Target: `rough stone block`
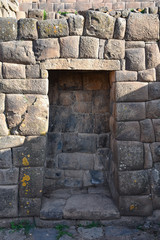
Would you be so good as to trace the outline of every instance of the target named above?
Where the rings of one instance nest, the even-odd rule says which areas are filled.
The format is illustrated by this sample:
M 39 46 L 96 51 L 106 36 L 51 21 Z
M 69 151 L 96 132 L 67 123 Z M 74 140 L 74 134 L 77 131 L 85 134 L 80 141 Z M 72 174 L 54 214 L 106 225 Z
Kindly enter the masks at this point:
M 154 68 L 153 69 L 149 69 L 141 71 L 138 72 L 138 81 L 150 82 L 155 81 L 156 81 L 156 72 Z
M 149 194 L 150 190 L 149 180 L 147 171 L 143 170 L 139 170 L 137 171 L 131 171 L 119 172 L 119 178 L 118 176 L 119 182 L 119 191 L 120 195 L 132 195 L 145 194 Z
M 108 134 L 99 134 L 97 143 L 97 147 L 102 148 L 109 147 L 110 145 L 110 133 L 106 133 Z
M 150 143 L 151 153 L 152 151 L 153 162 L 160 162 L 160 142 L 155 142 L 151 144 Z
M 151 176 L 152 192 L 153 194 L 159 197 L 160 197 L 160 163 L 155 163 L 154 166 L 153 170 L 152 168 Z
M 98 134 L 105 133 L 109 132 L 110 130 L 109 126 L 109 122 L 110 114 L 108 113 L 104 114 L 95 114 L 95 121 L 94 132 Z
M 17 20 L 13 18 L 0 18 L 0 41 L 9 41 L 16 40 L 17 38 Z
M 160 81 L 160 64 L 158 64 L 156 68 L 156 79 L 159 83 Z
M 34 42 L 34 46 L 36 58 L 38 60 L 44 60 L 52 58 L 59 58 L 60 56 L 60 49 L 58 41 L 58 39 L 39 39 L 35 41 Z
M 145 158 L 144 165 L 144 169 L 148 169 L 152 168 L 153 164 L 152 155 L 151 151 L 150 144 L 146 143 L 144 145 L 144 160 Z
M 73 110 L 75 113 L 92 113 L 92 103 L 78 102 L 77 101 L 74 105 Z
M 32 42 L 30 41 L 12 41 L 8 42 L 0 42 L 0 61 L 12 63 L 25 64 L 35 64 L 35 57 L 32 48 Z
M 107 171 L 110 169 L 108 169 L 110 158 L 111 160 L 111 150 L 108 148 L 100 148 L 99 150 L 98 148 L 96 155 L 95 153 L 94 161 L 95 159 L 94 165 L 94 169 L 97 170 L 101 170 L 105 171 L 103 170 Z
M 130 141 L 140 141 L 140 127 L 139 122 L 133 121 L 134 122 L 131 121 L 127 122 L 117 122 L 115 128 L 115 136 L 117 140 Z
M 81 133 L 93 133 L 94 131 L 94 118 L 92 114 L 81 114 L 81 116 L 79 116 L 78 127 L 78 132 Z
M 146 102 L 146 114 L 147 118 L 153 119 L 156 118 L 154 119 L 160 118 L 160 107 L 159 109 L 160 104 L 160 100 L 154 100 Z
M 67 177 L 79 177 L 80 173 L 81 172 L 79 172 L 75 170 L 64 170 L 66 171 L 58 169 L 54 168 L 55 169 L 51 168 L 46 168 L 45 171 L 45 178 L 48 179 L 53 179 L 57 180 L 58 179 L 63 179 L 61 178 L 65 176 Z M 71 172 L 71 175 L 69 175 L 69 172 Z M 67 172 L 66 174 L 63 172 Z M 76 171 L 77 172 L 77 176 L 76 173 Z M 75 176 L 74 175 L 75 172 Z
M 19 170 L 18 168 L 12 168 L 10 169 L 0 169 L 0 185 L 9 185 L 18 184 Z
M 40 69 L 38 64 L 34 65 L 27 65 L 26 68 L 26 78 L 34 79 L 35 78 L 40 78 Z M 49 78 L 47 76 L 46 75 L 45 79 Z
M 118 82 L 120 82 L 123 81 L 121 82 L 126 81 L 136 81 L 137 79 L 137 72 L 135 71 L 116 71 L 115 76 L 115 80 Z
M 89 170 L 91 171 L 86 171 L 84 172 L 83 181 L 83 186 L 85 186 L 85 187 L 94 185 L 103 184 L 104 182 L 104 175 L 103 171 L 93 170 Z
M 11 148 L 15 147 L 20 146 L 24 143 L 25 137 L 21 136 L 13 136 L 9 135 L 11 136 L 0 137 L 0 149 L 4 149 Z
M 3 78 L 6 79 L 22 79 L 26 78 L 25 69 L 25 65 L 17 64 L 3 63 Z
M 94 91 L 103 90 L 108 90 L 108 92 L 106 92 L 107 96 L 109 96 L 109 91 L 110 87 L 108 79 L 108 74 L 106 73 L 103 74 L 99 72 L 90 72 L 89 74 L 84 77 L 83 85 L 83 89 L 85 90 L 92 91 L 96 90 Z M 98 95 L 98 92 L 97 94 L 96 92 L 94 96 Z M 104 94 L 104 92 L 102 91 L 103 96 Z
M 60 188 L 64 187 L 69 188 L 82 188 L 82 179 L 77 178 L 65 177 L 64 179 L 58 180 L 57 180 L 55 184 L 56 188 Z
M 152 120 L 153 122 L 154 130 L 155 134 L 156 142 L 160 142 L 160 119 L 154 119 Z
M 104 58 L 107 59 L 123 59 L 125 55 L 125 41 L 123 40 L 119 40 L 109 39 L 108 41 L 107 39 L 104 49 Z
M 0 113 L 4 113 L 5 107 L 5 94 L 0 94 Z
M 141 71 L 145 69 L 145 52 L 144 48 L 133 48 L 131 49 L 126 49 L 126 56 L 125 54 L 126 60 L 126 70 L 137 71 Z
M 7 148 L 9 149 L 0 150 L 0 168 L 2 169 L 7 168 L 11 168 L 12 164 L 11 149 Z
M 116 161 L 118 162 L 118 166 L 119 170 L 139 170 L 143 169 L 144 159 L 143 144 L 140 142 L 126 141 L 128 142 L 122 141 L 116 141 L 115 149 L 115 153 Z
M 78 150 L 79 152 L 94 153 L 96 151 L 97 135 L 95 134 L 87 134 L 79 133 L 78 136 Z
M 128 40 L 145 40 L 143 41 L 151 40 L 155 40 L 159 39 L 159 20 L 157 15 L 149 14 L 143 14 L 139 13 L 139 14 L 130 13 L 128 19 L 127 19 L 126 38 Z
M 42 196 L 43 180 L 43 167 L 37 167 L 33 168 L 23 167 L 25 168 L 21 168 L 20 173 L 20 188 L 19 192 L 20 198 L 24 197 L 29 198 L 38 198 Z
M 131 48 L 145 48 L 145 42 L 143 41 L 126 41 L 125 43 L 125 47 L 126 49 Z
M 30 18 L 23 18 L 25 19 L 20 19 L 18 22 L 18 35 L 19 39 L 24 40 L 33 40 L 38 38 L 37 27 L 37 20 L 33 18 L 34 19 Z
M 78 58 L 79 54 L 79 38 L 80 40 L 79 36 L 70 36 L 66 37 L 60 38 L 60 46 L 61 58 Z
M 70 35 L 81 35 L 83 34 L 84 18 L 83 16 L 79 15 L 70 15 L 68 19 L 69 29 Z
M 159 99 L 160 95 L 160 82 L 157 82 L 153 83 L 149 83 L 148 87 L 149 95 L 149 100 Z
M 92 109 L 92 113 L 103 114 L 107 113 L 108 112 L 109 114 L 110 108 L 109 106 L 110 102 L 109 95 L 109 91 L 101 90 L 102 91 L 98 91 L 94 93 L 93 94 L 93 98 L 92 102 L 93 104 Z
M 135 101 L 133 102 L 142 101 L 147 101 L 148 99 L 148 83 L 134 82 L 117 82 L 116 85 L 116 101 L 121 102 L 125 101 L 127 102 L 131 101 L 129 102 Z
M 96 11 L 89 11 L 85 12 L 85 34 L 89 36 L 93 36 L 104 39 L 108 39 L 113 38 L 115 21 L 115 18 L 104 13 Z
M 19 207 L 19 216 L 27 217 L 28 216 L 39 216 L 40 212 L 41 204 L 41 199 L 39 198 L 20 198 Z
M 51 19 L 43 21 L 38 21 L 38 32 L 39 38 L 44 38 L 61 37 L 68 36 L 69 34 L 69 29 L 68 24 L 66 19 L 62 18 L 63 19 L 55 19 L 51 20 Z
M 153 142 L 155 141 L 155 137 L 153 125 L 151 120 L 150 119 L 146 119 L 142 121 L 140 121 L 141 133 L 141 142 Z
M 43 20 L 44 16 L 44 10 L 38 9 L 29 9 L 28 12 L 28 16 L 29 18 L 33 18 L 39 20 Z
M 52 158 L 57 155 L 57 154 L 62 152 L 62 141 L 61 134 L 59 133 L 50 133 L 49 131 L 47 138 L 48 142 L 47 140 L 47 156 L 51 156 Z
M 100 39 L 99 42 L 99 51 L 98 58 L 100 59 L 104 59 L 104 50 L 105 42 L 107 42 L 103 39 Z
M 96 58 L 97 60 L 98 56 L 99 44 L 99 39 L 91 37 L 86 37 L 84 36 L 80 38 L 80 58 Z
M 146 68 L 154 68 L 158 66 L 160 62 L 160 57 L 159 48 L 157 44 L 158 43 L 154 43 L 148 44 L 147 42 L 146 47 Z
M 126 19 L 124 18 L 117 18 L 116 20 L 114 34 L 114 38 L 117 39 L 124 39 L 126 27 Z
M 65 152 L 74 152 L 78 151 L 78 134 L 76 133 L 64 133 L 62 136 L 62 151 Z
M 145 108 L 145 103 L 143 102 L 139 102 L 141 103 L 134 102 L 136 103 L 116 103 L 114 107 L 114 111 L 116 120 L 119 121 L 132 121 L 141 120 L 145 119 L 146 115 Z
M 0 136 L 5 136 L 9 134 L 9 132 L 6 122 L 6 118 L 4 114 L 0 114 Z

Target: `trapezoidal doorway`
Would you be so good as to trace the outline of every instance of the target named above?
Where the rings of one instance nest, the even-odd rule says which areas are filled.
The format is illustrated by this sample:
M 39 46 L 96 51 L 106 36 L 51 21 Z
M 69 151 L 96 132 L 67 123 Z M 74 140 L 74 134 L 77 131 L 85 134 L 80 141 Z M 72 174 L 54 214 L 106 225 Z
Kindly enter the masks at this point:
M 48 136 L 44 190 L 44 195 L 42 203 L 41 218 L 46 219 L 97 219 L 107 219 L 111 217 L 118 217 L 119 213 L 112 202 L 107 182 L 107 174 L 109 161 L 111 156 L 110 143 L 110 131 L 109 127 L 110 109 L 110 95 L 109 74 L 105 71 L 49 71 L 49 91 L 50 115 Z

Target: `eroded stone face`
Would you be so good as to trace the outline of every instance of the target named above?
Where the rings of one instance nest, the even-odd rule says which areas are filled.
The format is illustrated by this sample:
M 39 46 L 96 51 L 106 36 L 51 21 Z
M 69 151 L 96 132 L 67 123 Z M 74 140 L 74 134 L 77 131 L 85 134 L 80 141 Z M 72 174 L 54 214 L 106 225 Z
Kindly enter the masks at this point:
M 12 41 L 17 39 L 17 20 L 13 18 L 2 18 L 1 16 L 0 21 L 0 41 Z

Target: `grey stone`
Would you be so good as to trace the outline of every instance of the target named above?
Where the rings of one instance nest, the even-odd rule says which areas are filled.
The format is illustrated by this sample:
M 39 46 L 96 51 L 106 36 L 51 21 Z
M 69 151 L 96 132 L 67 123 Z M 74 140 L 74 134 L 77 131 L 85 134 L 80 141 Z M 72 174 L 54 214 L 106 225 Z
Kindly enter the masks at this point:
M 0 217 L 17 217 L 18 215 L 18 186 L 0 186 L 0 203 L 1 201 L 0 210 Z
M 29 18 L 33 18 L 39 20 L 43 20 L 44 16 L 44 10 L 40 9 L 29 9 L 28 12 L 28 16 Z
M 129 49 L 126 49 L 126 70 L 137 71 L 141 71 L 145 69 L 145 52 L 144 48 L 133 48 Z
M 68 19 L 69 29 L 70 35 L 81 35 L 83 34 L 84 18 L 83 16 L 79 15 L 70 15 Z
M 102 148 L 109 147 L 110 145 L 110 134 L 109 133 L 107 134 L 101 134 L 98 136 L 97 147 Z
M 126 227 L 127 226 L 108 226 L 106 227 L 105 228 L 105 236 L 107 240 L 111 239 L 115 240 L 117 237 L 117 240 L 124 240 L 122 239 L 130 240 L 132 238 L 133 240 L 136 233 L 140 235 L 139 230 L 135 229 L 131 229 Z
M 7 148 L 9 149 L 0 150 L 0 167 L 1 169 L 6 168 L 11 168 L 12 164 L 11 149 Z
M 154 68 L 158 66 L 160 62 L 160 57 L 159 48 L 157 44 L 158 43 L 150 43 L 152 44 L 147 43 L 146 46 L 146 67 L 150 69 L 150 68 Z
M 107 59 L 123 59 L 125 55 L 125 41 L 123 40 L 119 40 L 109 39 L 108 41 L 107 39 L 104 49 L 104 58 Z
M 114 34 L 114 38 L 117 39 L 124 39 L 126 27 L 126 19 L 122 18 L 120 18 L 120 17 L 116 19 L 115 27 Z
M 61 58 L 78 58 L 79 56 L 79 36 L 70 36 L 66 37 L 60 38 L 60 46 Z
M 106 41 L 104 39 L 100 39 L 99 42 L 99 50 L 98 57 L 99 59 L 103 59 L 104 57 L 104 49 L 105 43 Z
M 63 177 L 64 177 L 64 171 L 62 170 L 57 169 L 53 168 L 55 169 L 50 168 L 46 168 L 45 171 L 45 178 L 50 179 L 56 179 L 54 180 L 59 179 Z M 73 177 L 71 175 L 68 177 Z M 71 171 L 73 170 L 69 170 L 67 171 Z M 77 171 L 72 171 L 75 172 Z
M 116 141 L 115 148 L 115 153 L 116 161 L 118 162 L 118 166 L 119 170 L 139 170 L 143 169 L 144 160 L 144 156 L 143 145 L 141 142 L 125 141 Z
M 40 78 L 40 69 L 38 64 L 34 65 L 27 65 L 26 68 L 26 78 L 35 79 L 36 78 Z M 44 78 L 47 79 L 47 77 Z
M 69 29 L 68 24 L 66 19 L 62 18 L 63 19 L 44 20 L 46 21 L 38 21 L 38 32 L 39 38 L 44 38 L 61 37 L 68 36 L 69 34 Z
M 155 163 L 154 166 L 153 170 L 152 168 L 151 176 L 152 192 L 152 193 L 158 197 L 160 197 L 160 163 Z
M 148 88 L 149 94 L 148 92 L 149 96 L 149 100 L 159 99 L 160 93 L 160 82 L 157 82 L 153 83 L 149 83 Z
M 63 145 L 62 150 L 64 152 L 74 152 L 78 151 L 78 134 L 76 133 L 64 133 L 62 136 L 62 140 L 63 144 L 61 145 Z
M 142 121 L 140 121 L 141 133 L 141 141 L 144 142 L 153 142 L 155 141 L 155 137 L 153 125 L 151 120 L 150 119 L 146 119 Z
M 152 155 L 151 151 L 150 144 L 145 143 L 144 146 L 144 159 L 145 157 L 144 165 L 144 169 L 147 169 L 152 168 L 153 164 Z
M 5 94 L 0 94 L 0 113 L 4 113 L 5 105 Z
M 142 81 L 147 82 L 156 81 L 156 72 L 154 68 L 153 69 L 149 69 L 141 71 L 138 72 L 138 81 Z
M 35 57 L 32 48 L 32 41 L 11 41 L 7 42 L 4 42 L 0 43 L 0 61 L 12 63 L 25 64 L 35 64 Z
M 0 62 L 0 80 L 2 77 L 2 62 Z
M 82 188 L 82 178 L 78 178 L 78 177 L 76 178 L 66 177 L 63 179 L 57 180 L 55 184 L 55 187 L 58 188 L 66 187 L 67 188 Z
M 151 153 L 152 151 L 153 162 L 159 162 L 160 160 L 160 142 L 155 142 L 151 144 L 150 143 Z
M 3 63 L 3 78 L 6 79 L 22 79 L 26 78 L 25 69 L 25 65 L 17 64 Z
M 160 116 L 160 106 L 159 108 L 160 104 L 160 100 L 151 100 L 153 101 L 148 101 L 146 104 L 146 114 L 147 118 L 148 118 L 155 119 L 153 118 L 158 119 Z
M 117 140 L 130 141 L 140 141 L 140 127 L 139 122 L 135 121 L 130 121 L 126 122 L 117 122 L 115 128 L 115 136 Z
M 112 18 L 114 17 L 108 15 L 108 14 L 95 11 L 88 11 L 86 12 L 85 13 L 85 34 L 89 36 L 96 36 L 96 37 L 104 39 L 108 39 L 113 38 L 114 28 L 115 22 L 115 18 Z
M 99 39 L 91 37 L 86 37 L 84 36 L 80 38 L 80 58 L 98 58 L 99 41 Z
M 126 49 L 131 48 L 145 48 L 145 42 L 143 41 L 126 41 L 125 43 L 125 47 Z
M 94 227 L 90 229 L 82 228 L 84 227 L 79 227 L 78 230 L 79 233 L 82 238 L 88 239 L 90 240 L 99 238 L 103 237 L 103 229 L 99 227 L 98 229 L 98 227 Z
M 79 116 L 78 128 L 78 132 L 81 133 L 93 133 L 94 131 L 94 119 L 92 114 L 81 114 L 80 118 Z
M 159 83 L 160 81 L 160 64 L 158 64 L 156 68 L 156 79 Z
M 123 18 L 127 18 L 130 13 L 130 10 L 129 9 L 126 9 L 122 10 L 122 16 Z
M 11 148 L 23 145 L 25 138 L 24 136 L 13 136 L 9 135 L 11 136 L 0 137 L 0 149 L 4 149 Z
M 96 152 L 97 136 L 96 134 L 87 134 L 79 133 L 78 136 L 78 151 L 81 152 L 92 153 Z
M 154 130 L 155 134 L 156 142 L 159 142 L 160 140 L 160 119 L 155 119 L 151 120 L 153 121 Z
M 101 170 L 105 171 L 104 170 L 108 171 L 108 169 L 109 161 L 111 157 L 111 152 L 109 148 L 101 148 L 99 149 L 98 149 L 96 154 L 94 158 L 94 169 L 97 170 Z
M 0 41 L 9 41 L 16 40 L 17 38 L 17 20 L 13 18 L 0 18 Z
M 123 81 L 121 82 L 126 81 L 136 81 L 137 79 L 137 72 L 135 71 L 116 71 L 115 76 L 115 80 L 118 82 L 120 82 Z
M 54 133 L 48 132 L 47 139 L 47 156 L 51 156 L 52 158 L 57 155 L 57 154 L 62 152 L 62 146 L 63 148 L 62 141 L 61 133 Z M 69 141 L 70 143 L 72 140 L 73 139 L 69 139 L 67 138 L 68 141 L 67 142 Z M 67 137 L 68 137 L 71 136 L 66 134 Z M 68 149 L 67 147 L 69 146 L 66 146 L 67 150 Z
M 32 216 L 36 217 L 34 216 L 39 216 L 40 212 L 41 204 L 41 199 L 39 198 L 20 198 L 19 203 L 19 216 Z
M 19 39 L 24 40 L 33 40 L 38 38 L 37 27 L 37 21 L 36 19 L 28 18 L 23 18 L 25 19 L 20 19 L 18 22 L 18 35 Z
M 9 134 L 9 132 L 6 121 L 6 118 L 4 114 L 0 114 L 0 136 L 5 136 Z
M 105 179 L 104 176 L 104 172 L 103 171 L 95 170 L 91 170 L 89 171 L 91 179 L 91 183 L 95 185 L 102 184 L 104 184 Z
M 109 126 L 109 122 L 110 114 L 108 113 L 104 114 L 95 114 L 95 123 L 94 132 L 98 134 L 104 133 L 108 133 L 110 130 Z
M 13 168 L 9 169 L 1 169 L 0 172 L 0 185 L 9 185 L 18 184 L 19 170 L 18 168 Z
M 32 233 L 34 239 L 37 240 L 35 239 L 41 240 L 45 239 L 46 240 L 56 240 L 57 238 L 57 233 L 56 229 L 52 229 L 50 228 L 43 230 L 45 229 L 35 228 Z M 55 224 L 54 226 L 56 226 Z M 63 223 L 62 224 L 63 226 Z M 31 238 L 32 240 L 32 237 Z
M 157 15 L 148 14 L 134 13 L 130 13 L 128 19 L 127 19 L 126 38 L 128 40 L 145 40 L 143 41 L 152 40 L 157 40 L 159 37 L 159 20 Z

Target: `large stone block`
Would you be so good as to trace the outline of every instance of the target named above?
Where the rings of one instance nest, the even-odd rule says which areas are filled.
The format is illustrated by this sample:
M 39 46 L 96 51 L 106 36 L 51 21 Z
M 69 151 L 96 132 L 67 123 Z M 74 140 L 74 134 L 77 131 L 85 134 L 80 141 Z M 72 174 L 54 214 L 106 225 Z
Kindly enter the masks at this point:
M 12 168 L 10 169 L 0 169 L 0 185 L 9 185 L 18 184 L 19 170 L 18 168 Z
M 158 66 L 160 63 L 160 57 L 159 48 L 157 44 L 158 43 L 153 43 L 149 44 L 146 44 L 146 67 L 150 69 L 150 68 L 154 68 Z
M 117 140 L 130 141 L 140 141 L 140 127 L 139 122 L 134 121 L 131 121 L 127 122 L 117 122 L 115 125 L 115 137 Z
M 152 154 L 151 151 L 150 144 L 146 143 L 144 145 L 144 155 L 145 159 L 144 164 L 144 169 L 148 169 L 152 168 L 153 164 Z
M 155 119 L 160 118 L 160 107 L 159 109 L 160 104 L 160 100 L 154 100 L 146 102 L 146 114 L 147 118 Z
M 160 82 L 155 82 L 153 83 L 149 83 L 148 88 L 149 100 L 159 99 L 160 97 Z
M 35 64 L 35 57 L 32 48 L 32 42 L 30 41 L 11 41 L 9 42 L 4 42 L 0 43 L 0 61 L 12 63 L 25 64 Z
M 115 75 L 115 79 L 117 82 L 130 81 L 136 81 L 137 79 L 137 72 L 135 71 L 116 71 Z
M 39 216 L 40 212 L 41 204 L 41 199 L 39 198 L 20 198 L 19 207 L 19 216 L 24 217 L 31 216 L 36 217 L 34 216 Z
M 140 71 L 145 69 L 145 52 L 144 48 L 133 48 L 131 49 L 126 49 L 126 56 L 125 54 L 126 60 L 126 70 L 136 71 Z
M 145 48 L 145 42 L 143 41 L 126 41 L 125 43 L 125 47 L 126 49 L 129 48 Z
M 155 142 L 151 144 L 150 143 L 151 153 L 152 151 L 153 162 L 160 162 L 160 142 Z
M 5 94 L 0 94 L 0 113 L 3 113 L 5 108 Z
M 145 40 L 143 41 L 151 40 L 155 40 L 159 39 L 159 20 L 157 15 L 149 14 L 143 14 L 139 13 L 139 14 L 130 13 L 128 19 L 127 19 L 126 38 L 128 40 Z
M 43 21 L 38 21 L 38 32 L 39 38 L 44 38 L 61 37 L 68 36 L 69 34 L 69 29 L 68 25 L 67 20 L 63 18 L 63 19 L 51 19 Z
M 126 141 L 128 142 L 122 141 L 116 141 L 115 150 L 115 155 L 119 170 L 139 170 L 143 169 L 144 159 L 143 144 L 140 142 Z
M 80 58 L 98 58 L 99 43 L 99 39 L 91 37 L 86 37 L 84 36 L 80 38 Z
M 79 36 L 70 36 L 66 37 L 60 38 L 60 46 L 61 58 L 78 58 L 79 56 L 79 38 L 80 40 Z
M 109 104 L 110 105 L 109 93 L 108 89 L 107 91 L 103 90 L 99 90 L 101 91 L 98 91 L 94 93 L 93 94 L 93 98 L 92 102 L 93 104 L 92 109 L 92 113 L 103 114 L 107 113 L 108 112 L 109 114 L 110 108 Z
M 27 65 L 26 68 L 26 78 L 35 79 L 36 78 L 40 78 L 40 69 L 38 64 L 34 65 Z M 48 77 L 45 77 L 46 80 Z
M 110 133 L 106 133 L 108 134 L 99 134 L 97 141 L 98 139 L 97 143 L 97 147 L 99 148 L 103 148 L 111 146 L 110 145 Z
M 141 71 L 138 72 L 138 81 L 150 82 L 155 81 L 156 81 L 156 72 L 154 68 L 153 69 L 149 69 Z
M 6 118 L 4 114 L 0 114 L 0 136 L 5 136 L 9 134 L 9 132 L 6 121 Z
M 44 16 L 44 10 L 40 9 L 29 9 L 28 12 L 28 17 L 31 18 L 38 19 L 39 20 L 43 20 Z
M 9 135 L 11 136 L 0 137 L 0 149 L 4 149 L 11 148 L 23 145 L 25 138 L 26 137 L 20 136 L 13 136 Z
M 0 210 L 0 216 L 1 218 L 12 217 L 17 217 L 18 215 L 18 186 L 0 186 L 0 203 L 1 201 Z
M 144 119 L 146 120 L 140 121 L 141 133 L 141 142 L 153 142 L 155 141 L 155 137 L 153 125 L 151 119 Z
M 81 114 L 81 116 L 79 116 L 78 127 L 78 132 L 81 133 L 94 133 L 94 118 L 92 114 Z
M 124 39 L 126 27 L 126 19 L 124 18 L 120 18 L 120 17 L 116 19 L 115 27 L 114 34 L 114 38 L 117 39 Z
M 9 149 L 0 150 L 0 167 L 1 169 L 6 168 L 11 168 L 12 164 L 12 162 L 11 149 L 7 148 Z
M 61 133 L 53 133 L 49 132 L 47 135 L 47 156 L 51 156 L 51 158 L 55 157 L 57 154 L 62 152 L 62 141 L 63 135 L 61 138 Z M 70 143 L 72 140 L 73 139 L 69 139 Z M 66 149 L 67 147 L 67 142 L 66 144 Z M 65 146 L 64 147 L 65 149 Z
M 94 133 L 98 134 L 107 133 L 110 131 L 109 122 L 110 114 L 108 113 L 104 114 L 95 114 L 95 120 Z
M 109 39 L 108 41 L 107 39 L 104 49 L 104 58 L 107 59 L 123 59 L 125 55 L 125 41 L 123 40 L 119 40 Z
M 81 35 L 83 34 L 84 18 L 83 16 L 79 15 L 70 15 L 68 19 L 69 29 L 70 35 Z
M 152 168 L 151 176 L 152 192 L 153 194 L 159 197 L 160 197 L 160 163 L 155 163 L 154 166 L 153 170 Z
M 25 69 L 25 65 L 17 64 L 3 63 L 3 78 L 6 79 L 22 79 L 26 78 Z
M 17 38 L 17 20 L 13 18 L 0 18 L 0 41 L 9 41 L 16 40 Z
M 24 40 L 24 39 L 27 40 L 33 40 L 38 38 L 37 27 L 37 20 L 33 18 L 34 19 L 30 18 L 23 18 L 25 19 L 20 19 L 18 22 L 19 27 L 18 30 L 18 35 L 19 39 Z
M 160 119 L 154 119 L 152 120 L 153 122 L 154 130 L 155 134 L 156 142 L 160 142 Z
M 88 11 L 84 13 L 85 17 L 85 34 L 89 36 L 95 36 L 99 38 L 106 39 L 108 39 L 113 38 L 115 21 L 115 17 L 114 19 L 113 17 L 108 15 L 108 14 L 96 11 Z
M 108 148 L 100 148 L 99 150 L 98 148 L 96 155 L 95 153 L 94 161 L 95 159 L 94 166 L 94 170 L 101 170 L 106 171 L 110 170 L 108 169 L 110 158 L 111 160 L 111 150 Z
M 79 152 L 92 153 L 96 152 L 97 136 L 96 134 L 87 134 L 79 133 L 78 136 L 78 150 Z

